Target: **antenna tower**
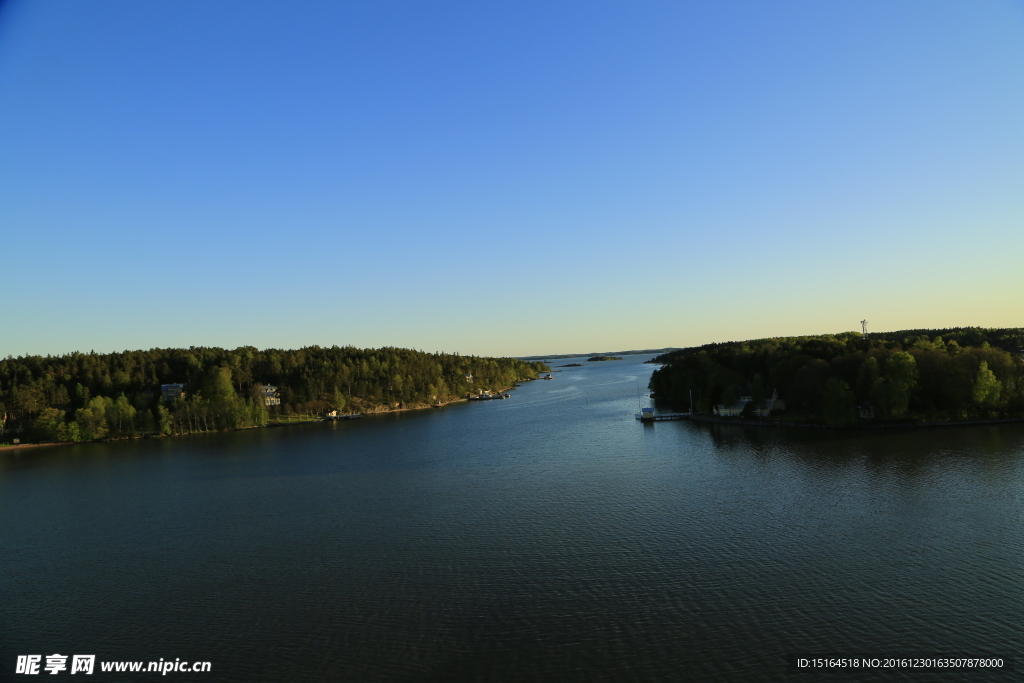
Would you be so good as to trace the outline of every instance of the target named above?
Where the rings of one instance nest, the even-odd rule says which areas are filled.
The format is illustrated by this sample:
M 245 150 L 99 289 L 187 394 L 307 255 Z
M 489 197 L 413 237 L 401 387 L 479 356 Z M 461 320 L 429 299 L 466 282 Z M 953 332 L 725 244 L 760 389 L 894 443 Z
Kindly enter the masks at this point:
M 867 337 L 868 332 L 867 331 L 867 322 L 868 322 L 865 318 L 865 320 L 860 321 L 862 326 L 862 332 L 864 337 Z

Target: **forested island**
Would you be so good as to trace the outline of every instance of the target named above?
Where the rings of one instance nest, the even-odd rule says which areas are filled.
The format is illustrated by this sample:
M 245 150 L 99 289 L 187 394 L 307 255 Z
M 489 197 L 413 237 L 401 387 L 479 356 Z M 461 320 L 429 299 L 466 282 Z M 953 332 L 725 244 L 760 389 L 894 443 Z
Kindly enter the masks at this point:
M 599 355 L 588 358 L 588 362 L 603 361 L 607 361 L 622 360 L 622 356 L 604 355 Z
M 520 359 L 529 361 L 538 360 L 543 360 L 546 362 L 552 359 L 558 359 L 575 358 L 593 356 L 616 356 L 639 355 L 663 354 L 680 349 L 677 347 L 666 347 L 655 349 L 643 349 L 600 352 L 576 353 L 547 355 L 541 356 L 531 356 L 519 357 Z
M 493 358 L 434 353 L 395 348 L 367 349 L 313 346 L 297 350 L 242 348 L 227 350 L 219 348 L 159 349 L 104 354 L 76 353 L 60 356 L 27 356 L 0 360 L 0 429 L 4 440 L 76 442 L 115 437 L 177 434 L 259 426 L 297 414 L 360 413 L 441 405 L 484 390 L 501 391 L 550 369 L 546 364 L 510 358 Z
M 1024 419 L 1024 329 L 955 328 L 940 330 L 913 330 L 865 335 L 855 332 L 815 336 L 777 338 L 713 344 L 670 352 L 653 359 L 663 366 L 654 372 L 649 385 L 656 399 L 671 402 L 681 409 L 689 409 L 691 396 L 695 413 L 733 415 L 754 419 L 763 418 L 773 402 L 785 406 L 784 421 L 846 426 L 861 424 L 898 424 L 1005 418 Z

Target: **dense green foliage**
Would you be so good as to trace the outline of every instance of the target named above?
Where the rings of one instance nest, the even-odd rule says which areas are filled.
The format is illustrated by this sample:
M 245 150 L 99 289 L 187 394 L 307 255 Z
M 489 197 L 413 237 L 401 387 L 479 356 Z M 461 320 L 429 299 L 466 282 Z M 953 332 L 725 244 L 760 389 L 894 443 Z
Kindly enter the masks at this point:
M 950 330 L 920 330 L 872 334 L 867 339 L 859 333 L 781 338 L 713 344 L 671 352 L 654 359 L 663 366 L 654 372 L 649 386 L 658 398 L 688 404 L 691 391 L 697 412 L 710 412 L 714 405 L 734 403 L 738 393 L 750 391 L 755 405 L 763 400 L 763 382 L 777 390 L 791 414 L 837 426 L 850 425 L 858 420 L 856 406 L 864 406 L 876 420 L 947 420 L 1024 416 L 1024 329 L 957 328 Z
M 142 433 L 181 433 L 264 425 L 270 418 L 263 396 L 263 386 L 276 385 L 282 404 L 269 410 L 282 413 L 365 412 L 451 401 L 473 391 L 504 389 L 549 367 L 510 358 L 489 358 L 388 348 L 363 350 L 350 347 L 313 347 L 296 350 L 258 350 L 249 346 L 231 350 L 216 348 L 158 349 L 107 354 L 75 353 L 58 357 L 29 356 L 0 360 L 0 426 L 40 440 L 81 441 Z M 186 394 L 167 403 L 161 399 L 161 384 L 186 383 Z

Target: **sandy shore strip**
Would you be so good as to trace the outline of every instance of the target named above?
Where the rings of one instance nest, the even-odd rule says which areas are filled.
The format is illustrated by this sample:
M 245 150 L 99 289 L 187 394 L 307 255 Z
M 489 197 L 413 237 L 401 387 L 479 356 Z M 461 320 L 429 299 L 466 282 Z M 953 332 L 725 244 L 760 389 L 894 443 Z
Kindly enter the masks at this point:
M 39 448 L 58 446 L 64 446 L 73 445 L 77 442 L 49 442 L 51 443 L 27 444 L 8 444 L 0 445 L 0 453 L 17 450 Z

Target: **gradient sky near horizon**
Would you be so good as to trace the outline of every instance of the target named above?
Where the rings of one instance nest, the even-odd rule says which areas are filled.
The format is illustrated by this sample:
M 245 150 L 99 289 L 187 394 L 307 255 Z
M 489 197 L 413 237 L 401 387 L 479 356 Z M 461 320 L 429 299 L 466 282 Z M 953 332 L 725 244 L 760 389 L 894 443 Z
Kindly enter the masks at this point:
M 9 0 L 0 5 L 0 356 L 198 345 L 294 348 L 309 345 L 395 346 L 483 355 L 529 355 L 694 345 L 708 342 L 859 329 L 862 318 L 874 329 L 1024 326 L 1024 3 L 1018 1 L 536 2 L 262 2 Z

